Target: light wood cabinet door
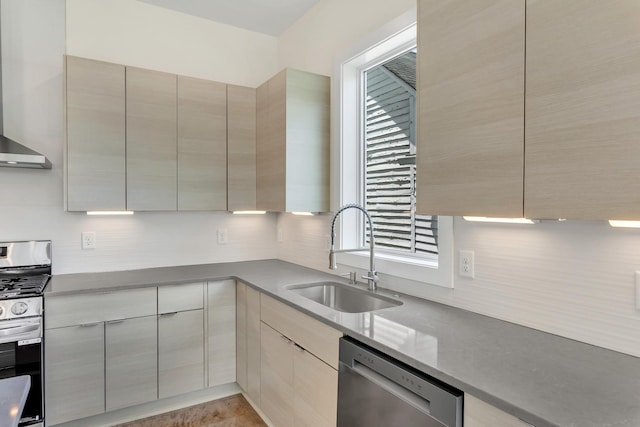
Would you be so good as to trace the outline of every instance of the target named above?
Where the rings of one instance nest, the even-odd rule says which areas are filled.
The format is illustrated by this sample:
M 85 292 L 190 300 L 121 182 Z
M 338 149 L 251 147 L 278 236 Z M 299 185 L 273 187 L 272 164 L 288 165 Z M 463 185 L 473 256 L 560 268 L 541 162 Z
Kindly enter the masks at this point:
M 125 149 L 126 138 L 125 103 L 125 66 L 81 58 L 65 56 L 66 146 L 65 176 L 66 180 L 66 210 L 71 211 L 112 210 L 126 210 L 126 172 Z
M 634 0 L 607 2 L 572 0 L 539 0 L 527 2 L 526 133 L 525 215 L 537 218 L 600 219 L 640 219 L 640 181 L 638 177 L 640 153 L 640 110 L 639 106 L 640 92 L 640 3 Z
M 45 342 L 45 394 L 47 425 L 53 425 L 72 420 L 99 414 L 105 412 L 104 339 L 104 323 L 97 323 L 86 326 L 74 326 L 47 330 Z
M 106 393 L 106 410 L 108 411 L 153 401 L 158 398 L 158 388 L 157 315 L 144 317 L 107 322 L 105 326 L 105 371 Z
M 464 426 L 467 427 L 532 427 L 532 425 L 525 422 L 468 394 L 464 394 Z
M 178 144 L 178 211 L 227 210 L 227 84 L 182 76 L 178 76 L 177 84 Z
M 300 211 L 323 212 L 328 210 L 329 186 L 329 77 L 286 68 L 257 89 L 257 209 L 284 212 Z
M 261 399 L 260 408 L 273 423 L 276 427 L 294 427 L 294 393 L 293 346 L 291 341 L 280 333 L 261 322 Z
M 166 285 L 158 287 L 158 313 L 160 314 L 200 309 L 204 309 L 204 300 L 205 284 L 201 282 L 196 283 L 171 285 Z
M 158 392 L 159 398 L 163 398 L 177 395 L 204 388 L 204 317 L 203 309 L 158 315 Z
M 247 285 L 237 281 L 236 288 L 236 380 L 240 388 L 248 394 L 247 365 L 247 343 Z
M 126 92 L 127 142 L 126 146 L 127 168 L 127 207 L 130 210 L 151 211 L 155 210 L 170 211 L 177 209 L 177 75 L 130 67 L 126 68 Z
M 525 16 L 525 2 L 508 0 L 418 0 L 418 72 L 417 210 L 423 214 L 522 217 L 523 211 Z M 558 34 L 549 38 L 551 45 L 563 38 Z
M 249 396 L 255 404 L 260 405 L 261 399 L 261 325 L 260 317 L 261 309 L 260 299 L 261 301 L 261 294 L 256 290 L 247 286 L 247 315 L 246 319 L 247 323 L 247 392 Z
M 294 382 L 295 402 L 294 406 L 295 426 L 302 427 L 335 427 L 337 420 L 337 413 L 338 371 L 325 363 L 310 353 L 298 346 L 294 346 Z
M 236 284 L 233 279 L 220 282 L 211 282 L 207 284 L 208 294 L 207 338 L 208 354 L 208 387 L 236 382 Z
M 232 85 L 227 85 L 227 105 L 228 125 L 227 142 L 228 154 L 227 158 L 228 166 L 228 210 L 231 211 L 256 209 L 256 95 L 256 89 Z

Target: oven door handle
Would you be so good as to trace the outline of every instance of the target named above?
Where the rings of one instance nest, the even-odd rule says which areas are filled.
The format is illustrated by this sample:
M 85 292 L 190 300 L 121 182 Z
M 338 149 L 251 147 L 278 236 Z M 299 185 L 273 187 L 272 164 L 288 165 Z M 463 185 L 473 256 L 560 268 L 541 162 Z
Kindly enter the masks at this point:
M 0 328 L 0 336 L 4 336 L 17 335 L 38 330 L 40 327 L 39 323 L 34 325 L 32 324 L 30 325 L 23 325 L 7 328 Z

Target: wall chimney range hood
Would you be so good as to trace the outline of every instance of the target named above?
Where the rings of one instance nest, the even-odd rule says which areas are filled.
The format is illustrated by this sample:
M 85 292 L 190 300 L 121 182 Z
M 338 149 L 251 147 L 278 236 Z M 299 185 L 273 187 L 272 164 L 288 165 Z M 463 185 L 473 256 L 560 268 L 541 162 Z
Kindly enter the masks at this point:
M 43 155 L 5 136 L 4 137 L 3 120 L 2 79 L 2 59 L 1 36 L 0 38 L 0 167 L 36 168 L 37 169 L 51 169 L 52 166 L 49 160 Z M 1 11 L 0 13 L 0 22 L 1 20 Z

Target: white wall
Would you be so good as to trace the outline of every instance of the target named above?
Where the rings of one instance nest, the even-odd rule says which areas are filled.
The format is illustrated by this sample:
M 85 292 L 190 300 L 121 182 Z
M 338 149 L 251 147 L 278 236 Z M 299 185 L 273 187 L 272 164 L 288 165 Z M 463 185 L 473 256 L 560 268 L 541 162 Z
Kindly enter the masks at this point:
M 221 213 L 137 213 L 132 217 L 89 217 L 80 213 L 63 212 L 63 126 L 62 57 L 65 52 L 65 0 L 2 0 L 2 42 L 5 134 L 47 155 L 53 164 L 53 170 L 41 170 L 0 168 L 0 241 L 39 239 L 53 240 L 54 273 L 121 270 L 169 265 L 181 265 L 275 257 L 275 215 L 244 217 Z M 167 13 L 134 0 L 67 0 L 68 20 L 66 30 L 69 43 L 67 53 L 99 59 L 118 61 L 143 67 L 160 69 L 251 86 L 268 77 L 276 67 L 275 38 L 221 26 L 177 13 Z M 96 231 L 98 249 L 82 251 L 80 247 L 80 231 Z M 228 228 L 229 245 L 216 245 L 216 228 Z M 169 39 L 173 42 L 165 49 L 160 45 Z M 214 64 L 213 57 L 219 57 L 220 61 Z M 220 40 L 224 40 L 226 50 L 222 48 Z
M 630 354 L 640 356 L 640 311 L 634 307 L 634 271 L 640 268 L 640 231 L 612 229 L 603 221 L 544 222 L 531 226 L 469 223 L 457 217 L 454 223 L 454 248 L 475 251 L 475 280 L 454 277 L 455 288 L 451 290 L 423 284 L 429 299 Z M 279 56 L 280 66 L 291 66 L 323 74 L 331 74 L 334 58 L 384 23 L 388 22 L 415 6 L 415 2 L 389 2 L 384 0 L 340 2 L 336 0 L 324 0 L 281 37 Z M 277 221 L 284 241 L 278 243 L 278 258 L 327 271 L 330 214 L 310 218 L 281 215 Z M 402 290 L 417 283 L 381 275 L 381 286 Z
M 67 54 L 224 82 L 253 87 L 257 87 L 277 72 L 277 38 L 218 23 L 134 0 L 67 0 L 67 43 Z

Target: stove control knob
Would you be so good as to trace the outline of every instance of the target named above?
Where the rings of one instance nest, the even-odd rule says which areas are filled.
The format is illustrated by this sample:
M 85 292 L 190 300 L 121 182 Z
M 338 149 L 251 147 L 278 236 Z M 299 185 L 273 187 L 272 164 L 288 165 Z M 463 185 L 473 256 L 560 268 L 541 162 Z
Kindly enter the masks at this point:
M 12 306 L 11 310 L 14 315 L 21 315 L 25 313 L 28 309 L 28 307 L 26 303 L 22 302 L 17 302 Z

